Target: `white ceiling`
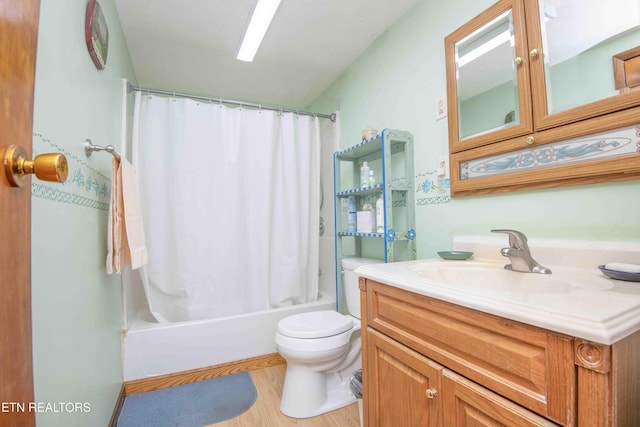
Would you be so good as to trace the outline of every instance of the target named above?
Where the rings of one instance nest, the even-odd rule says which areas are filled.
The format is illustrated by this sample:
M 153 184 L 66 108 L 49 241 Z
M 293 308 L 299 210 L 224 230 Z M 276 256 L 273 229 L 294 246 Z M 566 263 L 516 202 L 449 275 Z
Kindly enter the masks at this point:
M 115 0 L 116 5 L 137 78 L 141 86 L 208 96 L 242 100 L 298 108 L 305 107 L 327 88 L 364 50 L 413 6 L 418 0 L 283 0 L 253 62 L 249 63 L 236 60 L 235 55 L 256 0 Z

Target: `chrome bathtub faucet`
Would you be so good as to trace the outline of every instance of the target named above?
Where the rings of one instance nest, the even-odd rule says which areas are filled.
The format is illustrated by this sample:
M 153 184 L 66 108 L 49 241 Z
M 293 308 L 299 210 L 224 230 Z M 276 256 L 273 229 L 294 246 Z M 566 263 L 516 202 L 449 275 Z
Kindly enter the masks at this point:
M 511 264 L 506 264 L 504 268 L 512 271 L 536 273 L 547 274 L 551 274 L 551 270 L 542 266 L 536 261 L 532 257 L 527 241 L 527 237 L 519 231 L 506 229 L 495 229 L 490 232 L 501 233 L 505 233 L 509 235 L 509 247 L 501 249 L 501 254 L 510 259 Z

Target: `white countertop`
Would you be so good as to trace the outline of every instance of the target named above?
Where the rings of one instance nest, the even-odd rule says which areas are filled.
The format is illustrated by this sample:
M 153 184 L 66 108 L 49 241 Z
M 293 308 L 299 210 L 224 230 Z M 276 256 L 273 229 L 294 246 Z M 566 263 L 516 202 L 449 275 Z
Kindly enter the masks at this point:
M 564 292 L 528 292 L 522 289 L 482 289 L 458 286 L 449 286 L 424 277 L 418 270 L 422 263 L 464 263 L 470 261 L 445 261 L 432 259 L 382 264 L 363 265 L 355 270 L 357 275 L 402 289 L 560 333 L 607 345 L 612 344 L 640 329 L 640 283 L 609 279 L 594 265 L 590 267 L 580 266 L 559 266 L 547 263 L 542 264 L 551 269 L 553 278 L 571 277 L 573 281 L 589 283 L 595 286 Z M 601 264 L 617 260 L 627 262 L 635 258 L 636 245 L 624 244 L 626 252 L 601 252 L 605 260 Z M 480 259 L 475 255 L 472 261 L 485 261 L 501 266 L 510 261 L 505 258 Z M 514 275 L 529 275 L 533 273 L 507 272 Z M 463 245 L 458 245 L 457 250 L 468 249 Z M 597 245 L 590 245 L 596 249 L 603 249 Z M 468 280 L 473 280 L 471 273 Z M 532 249 L 535 258 L 536 252 Z

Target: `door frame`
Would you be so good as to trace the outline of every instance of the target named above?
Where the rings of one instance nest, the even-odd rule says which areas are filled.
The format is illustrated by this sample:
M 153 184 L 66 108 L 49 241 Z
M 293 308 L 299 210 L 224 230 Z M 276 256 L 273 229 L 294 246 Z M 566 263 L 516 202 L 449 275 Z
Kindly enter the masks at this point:
M 0 175 L 0 271 L 0 361 L 0 424 L 4 426 L 35 427 L 33 360 L 31 302 L 31 190 L 30 181 L 22 188 L 10 187 L 3 170 Z M 40 0 L 0 0 L 0 49 L 3 53 L 0 60 L 0 158 L 4 158 L 5 147 L 11 144 L 20 145 L 31 157 L 32 149 L 35 68 L 40 4 Z

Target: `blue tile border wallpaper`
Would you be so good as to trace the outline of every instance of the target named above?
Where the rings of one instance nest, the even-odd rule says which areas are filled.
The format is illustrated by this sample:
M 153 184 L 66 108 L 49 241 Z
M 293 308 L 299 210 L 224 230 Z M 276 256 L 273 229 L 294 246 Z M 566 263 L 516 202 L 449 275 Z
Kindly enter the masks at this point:
M 69 172 L 67 180 L 63 183 L 49 183 L 34 179 L 31 184 L 32 196 L 56 202 L 71 204 L 105 211 L 109 209 L 111 189 L 111 178 L 98 171 L 86 161 L 86 158 L 81 158 L 61 147 L 40 133 L 34 131 L 33 150 L 33 156 L 40 154 L 54 151 L 63 153 L 67 158 L 69 166 Z M 449 179 L 438 178 L 435 170 L 416 174 L 415 179 L 416 187 L 416 206 L 451 203 Z M 375 203 L 375 199 L 373 199 L 367 203 Z
M 442 179 L 437 176 L 437 170 L 430 171 L 416 174 L 416 206 L 422 206 L 438 204 L 445 204 L 451 202 L 450 189 L 450 179 Z
M 59 152 L 65 155 L 68 161 L 69 173 L 67 179 L 64 183 L 52 183 L 40 181 L 33 179 L 31 186 L 32 196 L 56 202 L 71 204 L 101 210 L 109 210 L 112 179 L 106 176 L 87 163 L 86 158 L 81 158 L 69 152 L 38 132 L 34 132 L 33 147 L 33 156 L 49 152 Z

